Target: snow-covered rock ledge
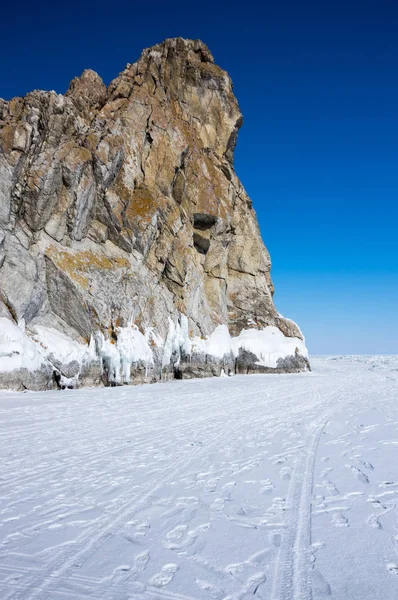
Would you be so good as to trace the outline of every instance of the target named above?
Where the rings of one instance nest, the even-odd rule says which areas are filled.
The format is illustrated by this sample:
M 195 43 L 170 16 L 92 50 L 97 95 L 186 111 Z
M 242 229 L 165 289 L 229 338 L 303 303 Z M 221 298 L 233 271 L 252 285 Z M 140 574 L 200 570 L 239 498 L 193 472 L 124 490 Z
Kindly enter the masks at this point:
M 236 337 L 232 338 L 226 325 L 219 325 L 208 338 L 190 337 L 188 329 L 188 320 L 184 314 L 174 321 L 169 317 L 168 336 L 164 339 L 151 327 L 142 332 L 132 322 L 126 327 L 117 327 L 109 334 L 97 331 L 86 345 L 53 328 L 37 325 L 26 331 L 24 322 L 16 323 L 4 317 L 0 318 L 0 388 L 35 390 L 96 385 L 117 385 L 165 380 L 240 373 L 293 372 L 309 370 L 308 354 L 304 341 L 296 337 L 286 337 L 275 325 L 261 329 L 245 329 Z

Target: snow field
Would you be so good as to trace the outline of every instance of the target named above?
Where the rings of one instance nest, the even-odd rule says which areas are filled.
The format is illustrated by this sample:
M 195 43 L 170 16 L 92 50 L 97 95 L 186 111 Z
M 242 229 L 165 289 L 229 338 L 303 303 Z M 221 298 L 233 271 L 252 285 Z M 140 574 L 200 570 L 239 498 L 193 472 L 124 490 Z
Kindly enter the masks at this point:
M 105 599 L 110 600 L 170 599 L 179 600 L 323 600 L 395 600 L 398 596 L 398 358 L 355 358 L 312 359 L 313 373 L 290 375 L 259 375 L 176 381 L 148 386 L 70 390 L 62 392 L 29 393 L 0 392 L 0 597 L 5 600 Z

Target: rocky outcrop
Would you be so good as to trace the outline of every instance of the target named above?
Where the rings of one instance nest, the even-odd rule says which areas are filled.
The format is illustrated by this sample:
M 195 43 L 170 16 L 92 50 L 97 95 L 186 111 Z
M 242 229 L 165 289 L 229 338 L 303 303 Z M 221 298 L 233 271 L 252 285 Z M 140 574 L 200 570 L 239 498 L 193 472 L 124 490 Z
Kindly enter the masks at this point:
M 72 81 L 65 95 L 39 91 L 0 104 L 0 385 L 39 388 L 55 386 L 154 380 L 176 376 L 219 375 L 221 370 L 236 372 L 309 369 L 303 337 L 296 324 L 280 316 L 274 307 L 269 255 L 262 241 L 251 202 L 233 169 L 233 152 L 242 117 L 228 74 L 215 64 L 212 55 L 201 41 L 171 39 L 145 51 L 106 88 L 98 74 L 88 70 Z

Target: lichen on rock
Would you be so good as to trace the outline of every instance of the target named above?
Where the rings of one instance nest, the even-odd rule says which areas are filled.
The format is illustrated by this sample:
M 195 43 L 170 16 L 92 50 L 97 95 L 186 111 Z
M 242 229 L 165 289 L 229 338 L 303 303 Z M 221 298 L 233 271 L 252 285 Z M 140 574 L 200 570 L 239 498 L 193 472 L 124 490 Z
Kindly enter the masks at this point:
M 0 387 L 53 387 L 62 381 L 86 384 L 155 381 L 161 378 L 219 375 L 221 371 L 245 372 L 296 371 L 310 368 L 300 328 L 279 315 L 274 307 L 269 255 L 262 241 L 252 204 L 233 168 L 233 153 L 242 117 L 228 74 L 215 64 L 210 52 L 203 42 L 176 38 L 145 50 L 137 62 L 129 65 L 107 88 L 97 74 L 89 70 L 73 80 L 65 95 L 38 90 L 0 105 Z M 69 356 L 55 340 L 56 333 L 79 351 Z M 21 354 L 38 352 L 34 360 L 25 362 Z M 222 339 L 227 352 L 221 354 L 215 341 Z M 270 327 L 281 343 L 273 342 Z

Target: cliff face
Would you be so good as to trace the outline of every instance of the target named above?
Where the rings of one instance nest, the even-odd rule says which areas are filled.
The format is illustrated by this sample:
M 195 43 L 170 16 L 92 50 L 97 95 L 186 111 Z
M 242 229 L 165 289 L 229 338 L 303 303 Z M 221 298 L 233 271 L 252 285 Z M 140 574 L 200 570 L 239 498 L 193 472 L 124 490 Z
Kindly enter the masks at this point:
M 252 204 L 233 169 L 233 152 L 242 117 L 227 73 L 215 65 L 208 48 L 199 41 L 172 39 L 145 51 L 106 88 L 98 74 L 88 70 L 72 81 L 65 95 L 38 90 L 0 105 L 0 386 L 42 388 L 64 385 L 154 380 L 163 377 L 220 374 L 221 369 L 242 372 L 277 370 L 302 370 L 309 367 L 299 327 L 279 315 L 273 305 L 269 255 L 262 242 Z

